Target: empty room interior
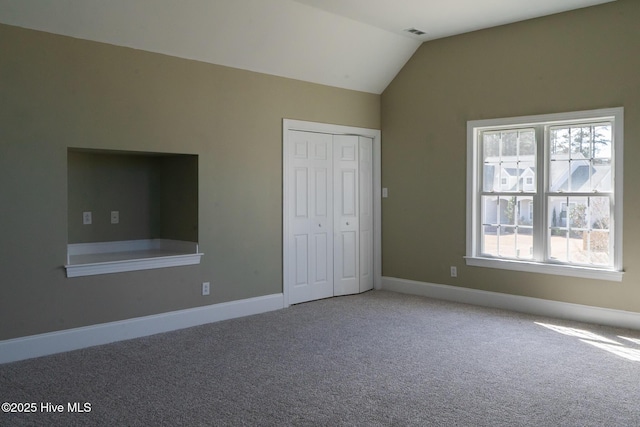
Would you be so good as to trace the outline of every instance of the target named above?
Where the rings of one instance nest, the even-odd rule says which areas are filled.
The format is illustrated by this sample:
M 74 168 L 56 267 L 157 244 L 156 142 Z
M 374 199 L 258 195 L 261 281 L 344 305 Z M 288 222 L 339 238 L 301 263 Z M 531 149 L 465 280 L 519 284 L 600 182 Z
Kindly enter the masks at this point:
M 463 308 L 488 319 L 487 334 L 516 334 L 499 321 L 526 323 L 534 335 L 569 336 L 566 331 L 625 328 L 608 342 L 582 345 L 595 355 L 624 366 L 625 380 L 640 380 L 640 245 L 640 193 L 633 189 L 640 180 L 640 143 L 640 2 L 636 0 L 447 1 L 195 0 L 180 2 L 145 0 L 102 2 L 0 0 L 0 382 L 0 401 L 31 400 L 14 373 L 23 367 L 93 351 L 118 361 L 116 346 L 208 326 L 249 352 L 240 337 L 244 327 L 252 340 L 302 335 L 291 347 L 308 348 L 314 338 L 292 328 L 297 324 L 315 332 L 310 312 L 361 346 L 344 355 L 382 362 L 381 336 L 360 336 L 342 323 L 373 316 L 360 331 L 393 327 L 398 336 L 425 333 L 435 343 L 462 325 Z M 291 397 L 276 416 L 250 406 L 238 391 L 235 401 L 244 412 L 229 410 L 229 418 L 180 418 L 174 413 L 162 418 L 113 418 L 121 425 L 217 424 L 382 425 L 472 425 L 475 414 L 457 420 L 386 408 L 382 397 L 371 397 L 368 419 L 351 408 L 307 413 Z M 11 425 L 97 424 L 102 402 L 55 394 L 56 385 L 48 382 L 31 419 L 18 405 L 0 416 Z M 628 402 L 627 410 L 590 420 L 618 425 L 640 420 L 637 404 Z M 528 425 L 525 419 L 509 418 L 487 415 L 477 425 Z M 38 418 L 61 403 L 65 412 L 89 412 L 70 419 Z M 358 387 L 387 387 L 390 400 L 403 389 L 379 379 Z M 552 418 L 554 425 L 591 425 L 580 418 Z M 496 343 L 496 357 L 516 358 Z M 360 370 L 341 373 L 346 382 Z M 237 321 L 239 333 L 223 329 Z M 193 386 L 204 396 L 208 389 L 199 383 Z M 418 319 L 438 312 L 438 320 Z M 40 406 L 47 395 L 54 406 Z M 188 338 L 205 342 L 205 333 Z M 180 350 L 189 361 L 189 344 Z M 280 324 L 289 315 L 294 326 Z

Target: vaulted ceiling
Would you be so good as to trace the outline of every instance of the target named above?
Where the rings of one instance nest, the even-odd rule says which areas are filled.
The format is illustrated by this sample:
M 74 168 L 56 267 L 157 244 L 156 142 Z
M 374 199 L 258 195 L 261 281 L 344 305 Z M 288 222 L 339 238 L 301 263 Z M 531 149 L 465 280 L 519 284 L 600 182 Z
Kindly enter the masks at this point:
M 101 42 L 322 84 L 378 94 L 382 92 L 422 42 L 448 36 L 608 2 L 614 0 L 53 0 L 0 0 L 0 23 Z M 408 33 L 406 29 L 414 29 L 425 34 Z

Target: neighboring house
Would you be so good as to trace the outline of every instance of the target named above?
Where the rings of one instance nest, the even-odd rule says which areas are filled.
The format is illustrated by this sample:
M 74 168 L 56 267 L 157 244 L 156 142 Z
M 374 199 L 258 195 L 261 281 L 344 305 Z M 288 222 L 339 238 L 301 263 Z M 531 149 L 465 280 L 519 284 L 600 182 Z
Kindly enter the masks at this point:
M 597 196 L 598 192 L 610 192 L 612 183 L 611 174 L 611 165 L 610 160 L 587 159 L 581 154 L 573 154 L 571 159 L 566 155 L 556 155 L 554 158 L 549 179 L 551 192 L 560 193 L 564 192 L 590 194 Z M 570 198 L 562 197 L 553 198 L 550 204 L 550 226 L 562 228 L 570 227 L 585 227 L 604 228 L 604 220 L 610 216 L 608 205 L 590 209 L 589 224 L 571 224 L 568 219 L 570 210 L 587 205 L 587 196 Z M 584 216 L 584 209 L 578 211 L 576 215 Z M 593 203 L 597 203 L 597 199 L 592 199 Z M 582 222 L 587 221 L 587 218 L 583 218 Z M 556 214 L 554 223 L 554 210 Z
M 485 157 L 484 173 L 485 191 L 490 189 L 503 194 L 485 197 L 483 222 L 487 225 L 484 232 L 495 232 L 497 225 L 530 226 L 533 220 L 533 194 L 536 188 L 536 174 L 533 156 L 507 157 Z M 610 160 L 587 159 L 580 153 L 574 153 L 570 159 L 568 154 L 554 155 L 549 178 L 550 192 L 557 193 L 569 192 L 580 193 L 609 192 L 612 185 Z M 567 197 L 554 197 L 549 204 L 550 227 L 564 228 L 569 226 L 569 208 L 587 204 L 587 196 L 577 197 L 567 195 Z M 608 209 L 591 211 L 590 225 L 598 223 L 609 216 Z M 507 196 L 503 193 L 514 193 Z
M 533 156 L 504 156 L 500 157 L 486 157 L 484 167 L 484 189 L 503 193 L 503 195 L 485 197 L 483 222 L 491 225 L 484 228 L 486 232 L 495 232 L 497 225 L 531 225 L 533 218 L 533 193 L 536 187 L 535 178 L 535 160 Z M 504 193 L 513 193 L 513 196 L 505 196 Z

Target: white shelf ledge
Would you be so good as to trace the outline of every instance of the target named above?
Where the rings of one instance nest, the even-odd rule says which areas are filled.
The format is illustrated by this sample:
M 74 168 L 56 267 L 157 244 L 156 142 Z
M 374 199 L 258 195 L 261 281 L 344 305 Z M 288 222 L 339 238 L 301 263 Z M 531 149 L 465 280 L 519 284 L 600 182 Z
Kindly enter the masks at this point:
M 199 264 L 203 254 L 199 252 L 197 243 L 164 239 L 141 240 L 72 244 L 68 244 L 67 263 L 65 267 L 68 277 L 75 277 L 104 274 L 162 268 Z

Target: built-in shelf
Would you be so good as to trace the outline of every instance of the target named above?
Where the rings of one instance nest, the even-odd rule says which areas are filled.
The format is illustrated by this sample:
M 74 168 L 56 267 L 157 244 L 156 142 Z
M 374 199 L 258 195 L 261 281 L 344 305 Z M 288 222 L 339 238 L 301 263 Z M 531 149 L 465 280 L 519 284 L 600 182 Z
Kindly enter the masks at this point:
M 67 248 L 67 263 L 65 267 L 68 277 L 75 277 L 160 268 L 199 264 L 203 254 L 199 252 L 198 243 L 165 239 L 145 239 L 137 240 L 90 243 L 69 244 Z

